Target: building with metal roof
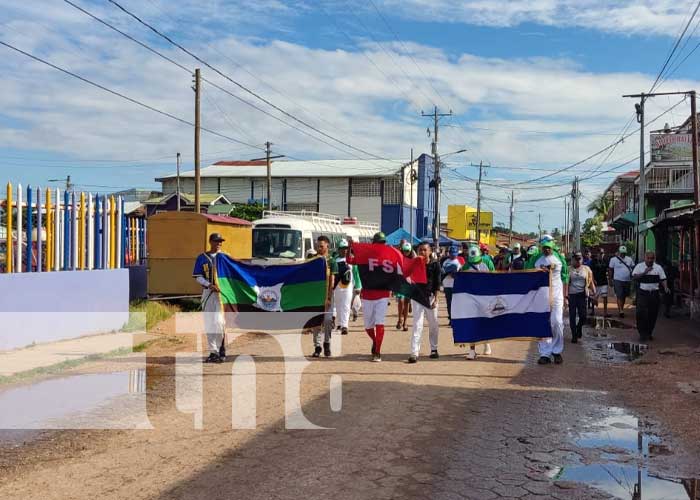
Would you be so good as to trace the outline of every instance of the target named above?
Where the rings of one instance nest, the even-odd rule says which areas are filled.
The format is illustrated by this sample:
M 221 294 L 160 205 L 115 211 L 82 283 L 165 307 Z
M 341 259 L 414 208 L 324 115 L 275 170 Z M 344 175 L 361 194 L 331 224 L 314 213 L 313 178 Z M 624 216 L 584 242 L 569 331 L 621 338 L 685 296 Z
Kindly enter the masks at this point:
M 271 162 L 272 192 L 272 204 L 275 209 L 291 211 L 305 210 L 330 214 L 342 217 L 356 217 L 359 221 L 379 223 L 383 231 L 389 233 L 401 227 L 419 237 L 431 235 L 434 215 L 434 189 L 430 186 L 434 173 L 432 157 L 424 153 L 411 163 L 398 160 L 275 160 Z M 267 203 L 267 170 L 265 161 L 218 161 L 201 169 L 201 194 L 223 194 L 230 203 Z M 194 193 L 194 170 L 180 173 L 180 192 Z M 164 196 L 173 193 L 177 190 L 177 175 L 155 178 L 161 183 Z

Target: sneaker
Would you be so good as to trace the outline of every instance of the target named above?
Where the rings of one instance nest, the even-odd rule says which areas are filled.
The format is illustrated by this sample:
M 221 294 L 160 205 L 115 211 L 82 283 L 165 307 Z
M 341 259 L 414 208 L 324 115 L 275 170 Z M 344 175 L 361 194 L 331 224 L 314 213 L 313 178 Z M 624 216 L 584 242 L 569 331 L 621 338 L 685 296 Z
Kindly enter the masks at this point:
M 331 352 L 330 343 L 323 343 L 323 349 L 324 355 L 325 357 L 329 357 L 331 356 Z
M 319 346 L 316 346 L 313 355 L 312 353 L 312 357 L 316 358 L 320 357 L 322 350 L 323 349 Z
M 486 343 L 485 346 L 483 354 L 486 355 L 491 355 L 492 353 L 491 347 L 490 344 Z
M 376 343 L 375 341 L 372 342 L 371 355 L 373 356 L 375 355 Z
M 216 353 L 210 353 L 209 357 L 205 359 L 206 364 L 207 363 L 223 363 L 223 361 L 221 357 Z
M 397 322 L 396 328 L 397 330 L 401 330 L 401 322 L 399 322 L 401 321 Z
M 412 364 L 417 362 L 418 359 L 416 355 L 410 355 L 408 359 L 408 363 Z
M 346 327 L 342 327 L 341 332 L 342 335 L 348 335 L 348 329 Z
M 477 355 L 475 350 L 474 349 L 470 349 L 466 356 L 466 359 L 471 360 L 472 360 L 476 359 Z
M 554 362 L 556 364 L 562 364 L 563 362 L 563 356 L 562 358 L 561 354 L 553 354 Z
M 438 351 L 436 350 L 432 350 L 430 356 L 428 356 L 432 359 L 438 359 L 439 357 Z
M 372 362 L 381 362 L 381 356 L 378 354 L 374 354 L 372 358 Z
M 544 365 L 552 363 L 550 357 L 545 356 L 541 356 L 538 360 L 537 364 Z

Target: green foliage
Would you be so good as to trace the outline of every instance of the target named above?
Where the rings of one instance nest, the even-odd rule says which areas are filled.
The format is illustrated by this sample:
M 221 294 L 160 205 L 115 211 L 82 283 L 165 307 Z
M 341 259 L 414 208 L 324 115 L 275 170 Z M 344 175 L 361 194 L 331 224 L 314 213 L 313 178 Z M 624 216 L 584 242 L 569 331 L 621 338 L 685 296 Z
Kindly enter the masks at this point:
M 257 203 L 253 204 L 238 204 L 230 211 L 228 215 L 232 217 L 238 218 L 249 221 L 253 221 L 262 218 L 263 212 L 266 208 L 263 204 Z
M 603 240 L 603 236 L 602 215 L 597 215 L 587 219 L 583 224 L 581 236 L 582 246 L 589 248 L 600 245 Z
M 146 331 L 150 331 L 154 326 L 170 317 L 181 309 L 176 305 L 160 301 L 154 301 L 142 300 L 134 302 L 130 305 L 130 315 L 129 321 L 122 329 L 122 331 L 133 331 L 142 330 L 145 326 Z M 145 325 L 143 325 L 145 312 Z
M 613 203 L 612 199 L 609 198 L 603 194 L 599 194 L 587 207 L 587 210 L 594 213 L 594 214 L 602 219 L 612 207 Z
M 562 234 L 559 228 L 554 228 L 551 234 L 554 239 L 558 241 L 560 241 L 562 236 Z

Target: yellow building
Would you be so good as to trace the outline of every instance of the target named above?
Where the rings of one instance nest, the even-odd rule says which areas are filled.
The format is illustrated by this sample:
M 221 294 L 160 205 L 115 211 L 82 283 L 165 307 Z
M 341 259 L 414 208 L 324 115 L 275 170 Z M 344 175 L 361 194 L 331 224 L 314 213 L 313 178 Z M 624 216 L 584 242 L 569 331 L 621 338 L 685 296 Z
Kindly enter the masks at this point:
M 492 233 L 493 223 L 493 213 L 488 211 L 481 210 L 479 224 L 479 236 L 477 239 L 476 223 L 477 209 L 467 205 L 448 205 L 447 236 L 453 239 L 460 240 L 467 240 L 483 242 L 491 246 L 495 246 L 496 238 Z

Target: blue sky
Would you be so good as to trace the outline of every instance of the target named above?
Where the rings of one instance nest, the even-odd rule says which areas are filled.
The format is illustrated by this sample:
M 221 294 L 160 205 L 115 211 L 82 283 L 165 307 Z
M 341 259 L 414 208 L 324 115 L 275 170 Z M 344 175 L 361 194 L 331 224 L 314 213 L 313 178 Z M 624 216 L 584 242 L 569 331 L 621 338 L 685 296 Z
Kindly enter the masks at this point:
M 574 175 L 587 176 L 594 169 L 608 172 L 583 183 L 584 203 L 603 189 L 616 174 L 635 168 L 637 163 L 618 166 L 638 154 L 638 136 L 632 136 L 611 152 L 548 179 L 521 184 L 571 164 L 613 142 L 632 116 L 633 103 L 620 95 L 648 90 L 695 3 L 690 1 L 518 0 L 503 3 L 484 0 L 377 0 L 373 2 L 325 1 L 122 0 L 123 5 L 245 85 L 319 129 L 378 156 L 406 159 L 409 151 L 428 152 L 430 147 L 420 110 L 452 108 L 454 117 L 442 121 L 440 148 L 443 153 L 467 147 L 467 153 L 450 158 L 444 181 L 444 203 L 474 203 L 474 169 L 469 163 L 488 162 L 485 208 L 496 211 L 496 221 L 507 222 L 507 193 L 516 189 L 516 229 L 533 230 L 541 211 L 546 229 L 562 225 L 563 200 L 530 202 L 562 195 Z M 2 47 L 0 104 L 0 180 L 47 186 L 49 179 L 71 176 L 80 189 L 103 192 L 128 187 L 158 187 L 153 178 L 174 171 L 175 152 L 182 152 L 184 170 L 192 164 L 192 128 L 108 95 Z M 37 0 L 22 3 L 0 0 L 0 39 L 157 108 L 188 120 L 194 115 L 189 75 L 59 0 Z M 337 144 L 334 149 L 295 130 L 204 83 L 203 125 L 245 144 L 206 134 L 202 138 L 204 164 L 223 159 L 257 158 L 266 139 L 272 141 L 277 152 L 298 158 L 349 158 L 360 154 Z M 71 0 L 191 69 L 198 63 L 154 35 L 105 0 Z M 697 88 L 699 50 L 680 63 L 700 42 L 693 22 L 687 44 L 683 44 L 661 91 Z M 689 103 L 682 103 L 650 125 L 677 124 L 688 115 Z M 680 101 L 674 98 L 658 98 L 648 104 L 648 117 L 655 117 Z M 241 98 L 251 98 L 205 67 L 202 75 Z

